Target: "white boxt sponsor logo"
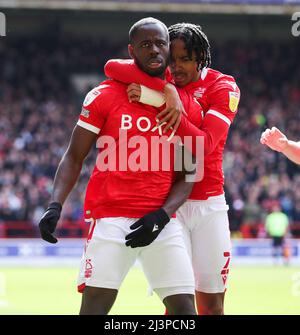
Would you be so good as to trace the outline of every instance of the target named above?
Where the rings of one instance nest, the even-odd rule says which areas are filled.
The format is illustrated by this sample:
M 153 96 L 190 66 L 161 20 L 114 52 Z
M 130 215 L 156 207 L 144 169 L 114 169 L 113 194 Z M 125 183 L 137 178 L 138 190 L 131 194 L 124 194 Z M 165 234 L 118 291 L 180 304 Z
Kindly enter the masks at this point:
M 146 132 L 150 130 L 152 124 L 149 118 L 142 116 L 143 117 L 139 117 L 136 122 L 136 125 L 139 131 L 144 132 Z M 130 129 L 133 127 L 132 120 L 132 115 L 122 114 L 121 121 L 121 129 L 126 130 Z

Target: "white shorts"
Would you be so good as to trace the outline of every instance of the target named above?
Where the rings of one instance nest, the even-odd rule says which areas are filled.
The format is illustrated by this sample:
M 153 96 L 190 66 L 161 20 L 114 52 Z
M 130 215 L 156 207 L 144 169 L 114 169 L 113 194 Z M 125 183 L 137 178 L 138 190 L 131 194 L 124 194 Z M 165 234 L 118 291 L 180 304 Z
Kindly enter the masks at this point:
M 217 293 L 224 292 L 227 286 L 230 259 L 231 255 L 231 243 L 228 217 L 227 213 L 228 209 L 224 195 L 215 196 L 203 201 L 197 201 L 189 200 L 178 209 L 177 213 L 177 217 L 183 225 L 183 229 L 184 237 L 187 248 L 192 260 L 195 278 L 195 286 L 197 291 L 207 293 Z
M 118 290 L 125 277 L 132 266 L 139 259 L 151 289 L 160 289 L 157 293 L 161 300 L 170 295 L 176 289 L 177 294 L 194 294 L 195 287 L 193 271 L 191 261 L 185 246 L 182 233 L 182 227 L 177 219 L 171 219 L 159 235 L 156 240 L 146 247 L 136 248 L 127 247 L 125 244 L 125 236 L 132 231 L 130 227 L 137 219 L 119 217 L 99 219 L 92 224 L 81 262 L 78 280 L 78 289 L 81 293 L 85 286 L 89 286 L 116 289 Z

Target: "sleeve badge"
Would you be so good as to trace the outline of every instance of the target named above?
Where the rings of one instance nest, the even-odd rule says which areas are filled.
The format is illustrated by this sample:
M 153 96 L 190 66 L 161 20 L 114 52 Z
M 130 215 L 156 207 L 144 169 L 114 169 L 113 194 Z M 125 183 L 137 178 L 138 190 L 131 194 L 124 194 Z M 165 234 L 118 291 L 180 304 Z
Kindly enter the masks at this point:
M 83 107 L 81 111 L 81 115 L 87 118 L 89 118 L 89 114 L 90 114 L 89 110 L 88 110 Z
M 229 107 L 231 111 L 232 113 L 233 111 L 233 113 L 237 111 L 238 106 L 240 97 L 239 93 L 235 92 L 229 92 Z
M 93 89 L 86 95 L 86 96 L 84 100 L 83 105 L 85 107 L 89 106 L 97 97 L 100 93 L 98 90 L 98 87 L 97 87 Z

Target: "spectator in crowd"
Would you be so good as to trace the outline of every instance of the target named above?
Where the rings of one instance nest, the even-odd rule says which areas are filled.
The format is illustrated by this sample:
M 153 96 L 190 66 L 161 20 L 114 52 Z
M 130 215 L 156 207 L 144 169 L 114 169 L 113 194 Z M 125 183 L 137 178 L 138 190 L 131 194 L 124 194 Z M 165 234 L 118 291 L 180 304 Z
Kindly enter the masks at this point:
M 114 44 L 108 40 L 96 41 L 90 38 L 51 36 L 47 39 L 43 38 L 12 38 L 3 40 L 0 47 L 0 220 L 25 221 L 30 228 L 34 227 L 35 218 L 39 207 L 45 208 L 51 192 L 51 181 L 54 177 L 55 169 L 63 154 L 83 96 L 77 93 L 72 84 L 73 74 L 99 74 L 108 58 L 126 57 L 122 43 Z M 300 65 L 298 60 L 300 52 L 300 44 L 295 41 L 283 42 L 263 41 L 249 44 L 245 41 L 230 41 L 219 43 L 211 41 L 212 49 L 213 67 L 225 73 L 231 73 L 236 79 L 243 94 L 235 121 L 231 126 L 224 156 L 225 192 L 230 208 L 229 214 L 232 233 L 240 234 L 241 228 L 250 222 L 249 215 L 255 217 L 259 210 L 262 214 L 267 211 L 273 200 L 278 200 L 284 212 L 289 216 L 292 234 L 299 234 L 296 229 L 300 219 L 300 167 L 292 162 L 283 155 L 260 144 L 259 137 L 264 130 L 275 125 L 292 141 L 299 139 L 300 127 L 299 117 L 300 95 L 299 79 L 300 75 Z M 77 186 L 68 200 L 69 204 L 62 218 L 80 221 L 82 217 L 81 206 L 88 178 L 97 148 L 87 159 Z M 254 189 L 256 200 L 252 200 Z M 18 56 L 22 49 L 22 57 Z
M 274 259 L 274 263 L 277 265 L 283 256 L 286 262 L 288 262 L 288 258 L 286 253 L 285 244 L 285 237 L 288 231 L 289 220 L 287 215 L 281 211 L 281 208 L 279 204 L 274 204 L 272 208 L 272 212 L 266 216 L 265 227 L 268 234 L 272 239 L 272 245 L 273 249 L 272 254 Z

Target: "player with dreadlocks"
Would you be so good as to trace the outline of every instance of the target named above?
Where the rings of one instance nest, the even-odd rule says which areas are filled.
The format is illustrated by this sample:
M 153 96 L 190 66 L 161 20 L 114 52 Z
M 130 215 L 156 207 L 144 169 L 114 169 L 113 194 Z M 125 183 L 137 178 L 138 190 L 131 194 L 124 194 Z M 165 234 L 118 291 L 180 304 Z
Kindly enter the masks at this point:
M 231 245 L 228 217 L 227 213 L 228 209 L 224 193 L 224 179 L 222 165 L 224 148 L 230 126 L 236 114 L 240 96 L 240 91 L 233 77 L 210 68 L 211 62 L 210 43 L 199 25 L 188 23 L 179 23 L 168 27 L 171 45 L 171 54 L 169 68 L 165 81 L 143 74 L 136 66 L 133 61 L 125 60 L 109 60 L 105 67 L 105 72 L 107 76 L 129 84 L 128 91 L 129 99 L 133 102 L 139 101 L 144 103 L 153 104 L 153 90 L 160 91 L 167 107 L 157 115 L 160 123 L 167 122 L 166 128 L 173 127 L 182 139 L 186 136 L 196 137 L 201 135 L 204 139 L 204 176 L 201 181 L 195 182 L 193 190 L 185 204 L 180 207 L 176 213 L 183 226 L 185 240 L 191 255 L 196 285 L 196 298 L 198 314 L 224 314 L 224 298 L 228 279 Z M 202 123 L 200 127 L 196 127 L 186 118 L 178 101 L 172 91 L 172 98 L 170 94 L 172 84 L 185 89 L 196 98 L 203 108 Z
M 186 49 L 189 59 L 192 60 L 193 58 L 193 51 L 195 54 L 195 59 L 197 63 L 197 69 L 198 73 L 197 77 L 199 77 L 201 68 L 208 67 L 211 65 L 210 45 L 207 37 L 202 30 L 200 26 L 188 23 L 181 23 L 172 25 L 168 29 L 171 42 L 174 41 L 173 46 L 173 50 L 175 46 L 179 39 L 184 42 L 184 48 Z

